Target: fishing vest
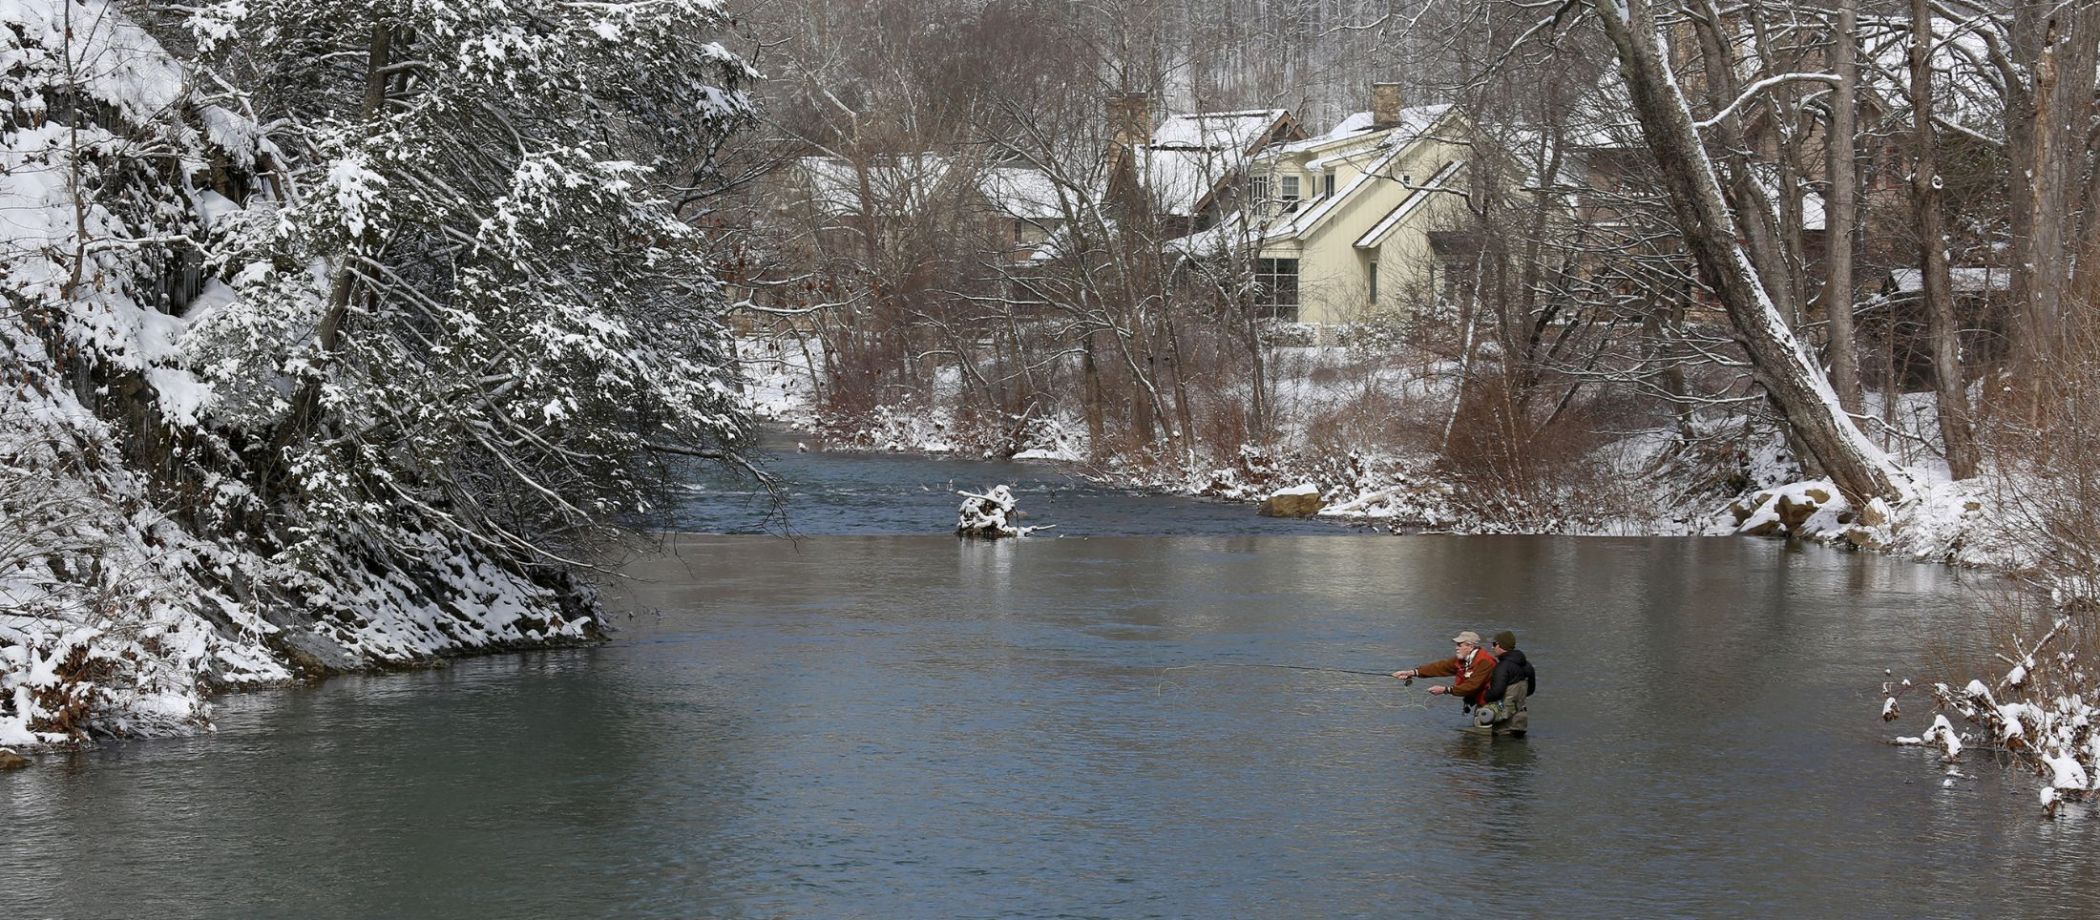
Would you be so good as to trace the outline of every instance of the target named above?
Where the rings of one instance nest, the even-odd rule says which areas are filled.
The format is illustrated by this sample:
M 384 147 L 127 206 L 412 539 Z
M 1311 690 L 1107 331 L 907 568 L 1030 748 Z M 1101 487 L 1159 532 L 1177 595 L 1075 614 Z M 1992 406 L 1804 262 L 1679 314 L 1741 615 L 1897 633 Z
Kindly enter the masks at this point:
M 1462 684 L 1471 678 L 1476 671 L 1484 666 L 1491 674 L 1497 663 L 1496 657 L 1483 649 L 1477 649 L 1470 660 L 1460 659 L 1456 683 Z M 1465 702 L 1470 706 L 1483 705 L 1489 684 L 1483 683 L 1480 687 L 1466 698 Z

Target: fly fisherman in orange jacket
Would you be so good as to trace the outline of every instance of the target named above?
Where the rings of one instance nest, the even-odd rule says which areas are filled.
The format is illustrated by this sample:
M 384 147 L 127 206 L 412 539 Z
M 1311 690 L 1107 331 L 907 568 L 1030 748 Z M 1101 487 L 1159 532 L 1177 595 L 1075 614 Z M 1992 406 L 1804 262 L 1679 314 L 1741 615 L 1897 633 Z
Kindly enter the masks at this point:
M 1481 648 L 1481 639 L 1477 632 L 1466 630 L 1454 636 L 1455 653 L 1452 658 L 1426 663 L 1415 668 L 1393 672 L 1395 679 L 1410 680 L 1416 677 L 1455 677 L 1454 684 L 1448 687 L 1439 684 L 1430 688 L 1430 694 L 1448 694 L 1461 697 L 1469 711 L 1485 702 L 1484 697 L 1497 662 L 1493 655 Z

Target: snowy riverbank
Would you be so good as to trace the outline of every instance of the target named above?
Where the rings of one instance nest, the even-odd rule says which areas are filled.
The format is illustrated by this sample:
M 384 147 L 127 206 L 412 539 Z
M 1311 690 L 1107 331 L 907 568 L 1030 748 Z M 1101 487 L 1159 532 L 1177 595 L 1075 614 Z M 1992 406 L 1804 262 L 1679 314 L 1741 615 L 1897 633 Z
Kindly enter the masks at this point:
M 700 232 L 682 215 L 713 171 L 652 167 L 726 142 L 755 114 L 742 85 L 757 73 L 712 36 L 730 32 L 729 15 L 713 2 L 560 8 L 515 4 L 396 4 L 380 9 L 242 2 L 177 7 L 93 0 L 0 2 L 1 93 L 12 105 L 0 148 L 0 664 L 0 746 L 53 746 L 208 729 L 208 693 L 331 674 L 413 666 L 446 656 L 587 642 L 600 631 L 587 560 L 624 537 L 617 519 L 650 510 L 675 461 L 731 457 L 747 423 L 733 395 L 723 298 Z
M 1227 456 L 1137 457 L 1112 455 L 1091 460 L 1084 422 L 1068 415 L 1040 418 L 997 432 L 976 430 L 942 405 L 880 405 L 863 417 L 847 420 L 826 415 L 810 368 L 821 353 L 815 343 L 743 340 L 747 392 L 759 416 L 839 448 L 1051 461 L 1103 484 L 1250 503 L 1250 509 L 1282 491 L 1316 491 L 1319 516 L 1401 531 L 1631 536 L 1748 536 L 1797 538 L 1837 546 L 1875 549 L 1922 561 L 2010 571 L 2020 564 L 2018 551 L 1994 536 L 1989 482 L 1949 482 L 1943 462 L 1922 454 L 1908 468 L 1918 485 L 1916 499 L 1901 507 L 1852 508 L 1826 479 L 1805 478 L 1776 433 L 1707 429 L 1689 445 L 1672 430 L 1634 431 L 1598 447 L 1588 458 L 1601 473 L 1579 483 L 1522 495 L 1488 494 L 1446 471 L 1431 456 L 1399 454 L 1369 446 L 1332 450 L 1243 445 Z M 1333 416 L 1362 393 L 1364 379 L 1336 373 L 1349 357 L 1341 347 L 1280 348 L 1273 363 L 1287 371 L 1275 384 L 1284 444 L 1306 444 L 1312 421 Z M 1451 401 L 1452 369 L 1426 364 L 1411 372 L 1378 371 L 1376 382 L 1395 398 L 1433 405 Z M 1910 397 L 1894 412 L 1874 411 L 1896 421 L 1907 437 L 1931 427 L 1920 397 Z

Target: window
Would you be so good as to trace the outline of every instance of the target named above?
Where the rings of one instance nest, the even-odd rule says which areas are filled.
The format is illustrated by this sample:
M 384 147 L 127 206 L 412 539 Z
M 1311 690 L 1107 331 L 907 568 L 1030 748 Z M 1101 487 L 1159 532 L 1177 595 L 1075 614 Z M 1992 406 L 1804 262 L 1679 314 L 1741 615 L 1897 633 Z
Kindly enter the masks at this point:
M 1471 298 L 1474 292 L 1474 262 L 1470 260 L 1446 259 L 1439 266 L 1440 282 L 1437 286 L 1440 295 L 1445 302 L 1455 304 L 1462 303 Z
M 1373 305 L 1377 304 L 1379 293 L 1379 263 L 1375 260 L 1368 262 L 1367 275 L 1368 301 Z
M 1299 259 L 1256 259 L 1255 272 L 1255 304 L 1261 316 L 1293 322 L 1297 320 L 1299 301 Z
M 1336 177 L 1334 172 L 1330 170 L 1324 173 L 1322 180 L 1322 193 L 1323 197 L 1332 197 L 1335 193 L 1336 181 Z
M 1257 175 L 1252 178 L 1252 198 L 1256 203 L 1265 202 L 1270 198 L 1270 186 L 1268 177 L 1264 175 Z
M 1299 177 L 1292 175 L 1282 176 L 1281 182 L 1282 192 L 1281 199 L 1287 203 L 1294 204 L 1299 201 L 1301 197 Z

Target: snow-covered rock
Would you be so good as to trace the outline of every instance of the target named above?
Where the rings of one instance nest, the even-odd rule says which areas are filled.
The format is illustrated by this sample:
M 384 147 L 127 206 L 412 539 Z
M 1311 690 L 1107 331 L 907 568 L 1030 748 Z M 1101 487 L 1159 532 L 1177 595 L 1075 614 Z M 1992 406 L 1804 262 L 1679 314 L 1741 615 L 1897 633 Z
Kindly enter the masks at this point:
M 1273 491 L 1259 505 L 1258 512 L 1264 516 L 1281 517 L 1310 517 L 1320 513 L 1325 504 L 1318 486 L 1309 482 Z
M 1732 503 L 1729 510 L 1736 520 L 1735 533 L 1748 536 L 1806 536 L 1838 529 L 1850 521 L 1850 505 L 1828 479 L 1793 483 L 1755 492 Z
M 1017 502 L 1008 485 L 998 485 L 982 493 L 958 492 L 965 498 L 959 509 L 957 535 L 968 538 L 994 539 L 1025 536 L 1042 527 L 1020 526 L 1013 523 L 1022 514 L 1016 509 Z

